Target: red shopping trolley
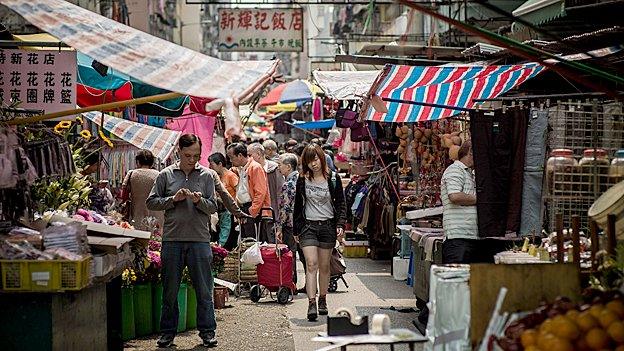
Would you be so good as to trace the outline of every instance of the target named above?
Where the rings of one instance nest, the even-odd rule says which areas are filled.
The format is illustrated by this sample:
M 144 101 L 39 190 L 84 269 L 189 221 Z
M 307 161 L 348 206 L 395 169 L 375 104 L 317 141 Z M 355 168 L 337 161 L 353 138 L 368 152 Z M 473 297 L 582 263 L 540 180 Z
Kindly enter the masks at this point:
M 281 304 L 285 304 L 293 299 L 296 288 L 292 278 L 294 261 L 293 254 L 287 245 L 277 243 L 277 238 L 275 228 L 271 226 L 276 243 L 260 246 L 261 255 L 264 263 L 256 266 L 258 284 L 251 287 L 250 295 L 251 301 L 257 302 L 264 296 L 269 295 Z M 260 229 L 264 223 L 274 224 L 274 211 L 270 208 L 263 208 L 260 213 L 267 211 L 271 211 L 271 217 L 259 216 L 255 221 L 255 226 L 257 238 L 259 238 Z M 272 293 L 276 293 L 275 298 Z

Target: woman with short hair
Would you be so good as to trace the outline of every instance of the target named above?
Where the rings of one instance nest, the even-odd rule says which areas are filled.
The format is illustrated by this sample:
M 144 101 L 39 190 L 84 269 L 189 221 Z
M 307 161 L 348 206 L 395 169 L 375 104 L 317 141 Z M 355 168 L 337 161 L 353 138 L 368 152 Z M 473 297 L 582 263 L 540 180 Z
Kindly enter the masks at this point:
M 161 231 L 164 221 L 164 213 L 161 211 L 151 211 L 147 209 L 146 200 L 160 171 L 158 171 L 152 168 L 156 159 L 150 150 L 141 150 L 135 155 L 136 168 L 128 172 L 124 179 L 122 187 L 122 201 L 126 201 L 130 199 L 131 203 L 128 221 L 137 229 L 142 230 L 149 230 L 144 220 L 147 217 L 155 217 Z

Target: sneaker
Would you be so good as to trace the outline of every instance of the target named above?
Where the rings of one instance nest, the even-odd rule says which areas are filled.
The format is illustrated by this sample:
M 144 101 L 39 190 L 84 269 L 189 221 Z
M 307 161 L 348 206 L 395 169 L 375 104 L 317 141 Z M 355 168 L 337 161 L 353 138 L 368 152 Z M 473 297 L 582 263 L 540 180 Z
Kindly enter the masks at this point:
M 306 288 L 305 286 L 296 290 L 297 293 L 301 293 L 305 294 L 307 291 L 306 292 Z
M 173 345 L 173 341 L 175 337 L 175 335 L 173 334 L 163 334 L 157 342 L 158 347 L 163 348 L 167 348 Z
M 321 315 L 328 315 L 328 310 L 327 305 L 326 296 L 319 296 L 318 301 L 318 314 Z
M 307 315 L 308 321 L 316 321 L 317 319 L 317 308 L 316 299 L 309 299 L 309 303 Z
M 208 332 L 208 333 L 204 335 L 200 335 L 201 338 L 203 342 L 203 346 L 209 348 L 217 346 L 217 340 L 215 334 L 213 333 Z

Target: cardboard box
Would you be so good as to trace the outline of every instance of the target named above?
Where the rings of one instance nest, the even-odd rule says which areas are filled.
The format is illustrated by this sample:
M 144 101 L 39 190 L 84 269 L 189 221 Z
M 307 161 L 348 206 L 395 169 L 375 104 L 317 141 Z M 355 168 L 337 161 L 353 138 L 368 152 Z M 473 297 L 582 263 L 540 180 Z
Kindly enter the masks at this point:
M 117 260 L 117 254 L 98 254 L 93 256 L 94 258 L 94 273 L 96 277 L 104 276 L 111 272 L 116 266 Z

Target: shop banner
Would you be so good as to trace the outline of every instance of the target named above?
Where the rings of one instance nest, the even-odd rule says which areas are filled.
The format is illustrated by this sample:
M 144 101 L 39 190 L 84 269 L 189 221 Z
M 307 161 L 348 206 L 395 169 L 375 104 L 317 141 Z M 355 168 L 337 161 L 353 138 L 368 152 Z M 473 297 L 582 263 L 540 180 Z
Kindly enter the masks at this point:
M 273 52 L 303 52 L 303 9 L 288 8 L 268 9 L 254 9 L 244 8 L 240 9 L 222 8 L 219 11 L 219 43 L 218 50 L 226 52 L 230 51 Z
M 120 23 L 63 0 L 0 0 L 0 3 L 8 7 L 24 17 L 27 21 L 66 44 L 107 66 L 149 85 L 171 91 L 193 96 L 216 98 L 228 98 L 234 94 L 242 98 L 247 96 L 267 82 L 275 72 L 278 61 L 223 61 L 175 44 Z
M 43 110 L 47 113 L 69 110 L 76 107 L 76 51 L 0 49 L 0 99 L 4 105 L 8 105 L 10 99 L 21 101 L 19 108 Z

